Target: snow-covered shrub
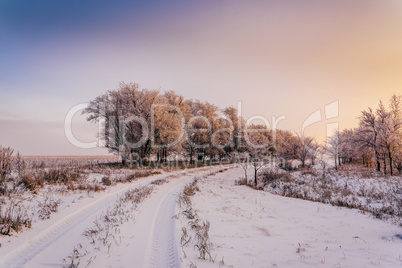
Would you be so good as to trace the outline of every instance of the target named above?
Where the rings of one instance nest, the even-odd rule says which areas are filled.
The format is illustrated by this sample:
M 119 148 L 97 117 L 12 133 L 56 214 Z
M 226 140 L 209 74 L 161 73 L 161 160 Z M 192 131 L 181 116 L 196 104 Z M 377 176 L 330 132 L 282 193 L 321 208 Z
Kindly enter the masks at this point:
M 355 165 L 342 165 L 337 171 L 333 169 L 329 170 L 324 178 L 315 171 L 304 171 L 288 172 L 286 176 L 278 178 L 265 185 L 264 190 L 284 196 L 325 203 L 343 207 L 354 208 L 369 212 L 379 218 L 385 218 L 397 223 L 402 221 L 402 182 L 401 178 L 393 177 L 384 178 L 374 171 Z
M 179 194 L 178 203 L 181 211 L 177 216 L 184 215 L 188 221 L 188 225 L 191 227 L 188 232 L 184 226 L 182 229 L 181 244 L 184 255 L 184 247 L 193 244 L 193 248 L 198 252 L 199 258 L 205 260 L 208 258 L 209 261 L 214 261 L 211 255 L 211 251 L 212 247 L 210 240 L 209 235 L 210 224 L 208 220 L 204 221 L 201 220 L 195 210 L 194 211 L 190 197 L 194 195 L 196 191 L 200 191 L 197 185 L 199 178 L 195 177 L 191 183 L 187 184 L 180 195 Z M 192 237 L 189 232 L 193 233 L 194 239 Z
M 210 261 L 213 261 L 210 251 L 211 247 L 211 241 L 210 243 L 209 233 L 210 225 L 209 221 L 206 221 L 201 224 L 203 225 L 198 225 L 197 229 L 196 230 L 195 239 L 196 243 L 194 246 L 199 252 L 199 258 L 205 260 L 207 255 L 208 256 Z
M 169 181 L 165 178 L 161 178 L 163 179 L 158 179 L 151 182 L 151 184 L 157 185 L 161 185 L 168 182 Z
M 200 191 L 199 186 L 198 188 L 197 183 L 198 179 L 196 178 L 195 178 L 192 183 L 188 184 L 184 187 L 183 193 L 188 196 L 192 196 L 196 194 L 195 193 L 196 191 Z
M 3 183 L 6 178 L 6 176 L 10 174 L 12 165 L 12 155 L 14 150 L 12 148 L 8 147 L 2 147 L 0 144 L 0 183 Z
M 43 175 L 39 172 L 33 171 L 29 171 L 31 172 L 27 172 L 20 176 L 19 185 L 23 185 L 27 190 L 34 191 L 38 188 L 39 188 L 43 187 L 44 183 Z
M 284 172 L 279 172 L 271 169 L 267 169 L 262 171 L 261 174 L 262 180 L 264 185 L 266 185 L 270 183 L 279 179 L 284 179 L 286 176 L 286 180 L 288 178 L 289 174 L 290 173 Z
M 60 200 L 54 200 L 52 196 L 49 194 L 47 194 L 42 202 L 39 202 L 38 200 L 38 204 L 39 210 L 37 211 L 38 213 L 38 218 L 43 220 L 45 219 L 49 219 L 52 212 L 53 213 L 58 212 L 58 206 L 60 202 Z
M 43 178 L 46 182 L 51 183 L 61 183 L 66 184 L 66 185 L 70 183 L 78 180 L 80 176 L 80 171 L 77 169 L 65 168 L 61 168 L 59 169 L 51 169 L 43 172 Z
M 103 185 L 108 186 L 110 186 L 112 184 L 110 178 L 111 177 L 105 176 L 102 178 L 102 181 Z
M 17 232 L 21 231 L 23 227 L 30 228 L 32 223 L 32 219 L 28 216 L 28 209 L 19 201 L 12 199 L 10 203 L 4 207 L 0 207 L 0 235 L 9 235 L 11 231 Z
M 235 185 L 247 185 L 247 183 L 248 183 L 246 178 L 240 178 L 237 180 L 235 180 Z

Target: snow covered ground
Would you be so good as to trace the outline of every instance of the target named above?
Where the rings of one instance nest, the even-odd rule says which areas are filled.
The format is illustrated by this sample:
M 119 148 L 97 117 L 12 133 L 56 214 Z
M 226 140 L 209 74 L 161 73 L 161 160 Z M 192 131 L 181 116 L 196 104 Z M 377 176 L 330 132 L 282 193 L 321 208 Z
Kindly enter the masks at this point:
M 22 232 L 0 237 L 0 267 L 68 267 L 72 264 L 81 267 L 89 266 L 94 267 L 160 267 L 159 263 L 165 263 L 168 257 L 172 260 L 172 256 L 166 256 L 165 252 L 176 252 L 173 216 L 175 212 L 177 194 L 188 180 L 199 174 L 210 172 L 210 168 L 201 168 L 196 170 L 178 171 L 139 179 L 130 183 L 120 184 L 109 187 L 106 191 L 83 195 L 79 192 L 56 196 L 61 199 L 61 205 L 58 213 L 53 213 L 49 219 L 34 221 L 31 229 L 26 229 Z M 152 187 L 153 191 L 150 197 L 136 202 L 135 206 L 120 205 L 119 210 L 123 210 L 123 217 L 114 217 L 115 206 L 121 203 L 120 199 L 127 193 L 136 189 L 141 189 L 145 187 Z M 91 241 L 90 237 L 83 235 L 86 231 L 98 228 L 97 236 L 103 240 Z M 171 267 L 177 267 L 176 263 L 172 261 Z M 105 221 L 106 216 L 109 220 Z
M 284 197 L 261 191 L 254 190 L 246 186 L 235 186 L 233 181 L 243 175 L 243 170 L 236 168 L 207 178 L 202 178 L 197 182 L 200 189 L 192 199 L 193 208 L 197 211 L 199 218 L 210 221 L 210 230 L 209 235 L 212 245 L 211 254 L 215 262 L 198 259 L 198 252 L 191 245 L 183 247 L 186 257 L 181 253 L 186 267 L 192 264 L 198 267 L 271 267 L 402 267 L 402 240 L 400 236 L 402 232 L 402 228 L 361 213 L 357 209 L 342 208 L 320 203 Z M 176 231 L 181 232 L 181 227 L 188 225 L 188 219 L 181 217 Z
M 324 178 L 319 167 L 308 168 L 288 173 L 283 172 L 284 176 L 281 178 L 270 182 L 266 184 L 263 190 L 288 197 L 292 197 L 352 208 L 357 208 L 363 211 L 368 212 L 381 219 L 387 220 L 392 223 L 402 226 L 402 177 L 390 176 L 384 177 L 380 172 L 376 172 L 360 165 L 344 165 L 337 171 L 334 169 L 327 170 Z
M 263 191 L 257 191 L 245 186 L 235 186 L 233 182 L 244 174 L 242 168 L 208 167 L 161 174 L 109 187 L 104 191 L 82 196 L 79 192 L 57 196 L 61 201 L 58 212 L 52 214 L 49 219 L 34 221 L 32 227 L 14 235 L 0 237 L 0 267 L 68 267 L 72 264 L 82 267 L 316 267 L 400 267 L 402 263 L 402 239 L 396 237 L 402 234 L 402 228 L 361 213 L 357 210 L 274 195 Z M 192 205 L 200 220 L 210 222 L 209 237 L 212 246 L 211 251 L 212 261 L 199 259 L 199 251 L 190 243 L 181 247 L 182 228 L 187 227 L 190 235 L 195 236 L 176 201 L 185 186 L 195 178 L 199 178 L 197 185 L 199 189 L 191 199 Z M 140 195 L 142 190 L 152 189 L 149 195 Z

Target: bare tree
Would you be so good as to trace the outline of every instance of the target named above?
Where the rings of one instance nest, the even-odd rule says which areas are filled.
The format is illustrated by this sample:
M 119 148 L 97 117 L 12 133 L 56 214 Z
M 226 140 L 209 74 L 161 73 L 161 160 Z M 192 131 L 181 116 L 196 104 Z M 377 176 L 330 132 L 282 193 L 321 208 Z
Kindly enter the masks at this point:
M 243 152 L 245 153 L 240 153 L 235 155 L 236 160 L 234 161 L 239 164 L 242 169 L 243 169 L 246 182 L 248 183 L 248 177 L 247 170 L 249 166 L 250 158 L 250 156 L 248 152 Z
M 257 176 L 260 169 L 267 164 L 269 154 L 272 147 L 272 137 L 270 132 L 266 126 L 262 125 L 251 125 L 246 127 L 245 135 L 246 139 L 247 146 L 247 150 L 250 156 L 251 167 L 252 166 L 254 170 L 254 182 L 256 186 L 258 182 Z
M 359 119 L 359 127 L 356 132 L 355 141 L 361 148 L 361 149 L 370 148 L 374 153 L 376 164 L 377 171 L 380 171 L 381 166 L 380 161 L 380 150 L 378 134 L 378 128 L 377 117 L 370 107 L 367 111 L 363 111 Z
M 371 163 L 370 154 L 373 154 L 376 164 L 377 171 L 381 171 L 381 165 L 380 160 L 383 160 L 383 170 L 385 175 L 387 172 L 387 160 L 389 164 L 390 174 L 393 175 L 394 162 L 398 155 L 401 148 L 402 115 L 401 111 L 402 107 L 402 97 L 400 96 L 393 95 L 390 101 L 389 109 L 388 111 L 381 100 L 375 114 L 370 107 L 367 111 L 363 111 L 359 119 L 359 127 L 353 132 L 353 139 L 359 146 L 363 160 L 363 163 L 368 166 Z M 351 142 L 347 142 L 348 146 L 350 146 Z M 349 138 L 351 135 L 347 135 Z
M 311 165 L 313 165 L 314 167 L 316 159 L 319 157 L 321 147 L 315 139 L 313 139 L 313 140 L 310 144 L 310 149 Z
M 328 138 L 326 142 L 326 153 L 331 156 L 334 160 L 335 169 L 338 170 L 338 164 L 339 146 L 339 131 L 335 131 L 332 136 L 328 137 Z
M 303 169 L 306 165 L 306 161 L 312 154 L 313 153 L 317 153 L 313 151 L 312 150 L 314 139 L 310 137 L 304 137 L 297 134 L 297 138 L 292 141 L 295 143 L 296 151 L 296 157 L 301 161 Z

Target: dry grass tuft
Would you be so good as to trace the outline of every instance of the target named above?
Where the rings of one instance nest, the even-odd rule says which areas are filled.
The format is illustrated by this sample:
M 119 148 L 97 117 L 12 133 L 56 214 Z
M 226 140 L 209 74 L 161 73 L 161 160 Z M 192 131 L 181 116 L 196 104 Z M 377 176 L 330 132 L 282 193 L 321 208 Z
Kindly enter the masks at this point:
M 267 228 L 263 227 L 258 227 L 260 226 L 256 227 L 255 228 L 260 231 L 266 236 L 270 236 L 270 234 Z
M 30 228 L 32 223 L 32 218 L 28 214 L 28 209 L 20 203 L 22 201 L 17 201 L 13 198 L 6 208 L 0 207 L 0 235 L 10 235 L 11 231 L 17 232 L 21 231 L 23 227 Z

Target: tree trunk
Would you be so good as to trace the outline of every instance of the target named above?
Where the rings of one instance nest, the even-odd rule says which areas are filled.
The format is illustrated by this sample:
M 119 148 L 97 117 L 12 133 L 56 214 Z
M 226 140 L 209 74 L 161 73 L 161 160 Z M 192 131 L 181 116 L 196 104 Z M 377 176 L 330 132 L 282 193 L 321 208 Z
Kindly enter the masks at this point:
M 244 169 L 245 173 L 246 184 L 248 184 L 248 180 L 247 171 L 247 167 L 246 165 Z
M 393 175 L 393 162 L 392 153 L 390 149 L 388 149 L 389 160 L 390 174 L 392 177 Z
M 337 160 L 337 156 L 336 155 L 334 161 L 335 159 L 335 167 L 337 171 L 338 169 Z
M 166 148 L 162 148 L 162 162 L 166 162 L 167 160 L 167 149 Z
M 377 171 L 381 171 L 380 161 L 379 157 L 379 153 L 376 151 L 375 151 L 377 166 Z
M 255 186 L 257 186 L 257 171 L 258 171 L 256 167 L 254 168 L 255 170 Z
M 194 151 L 190 150 L 190 164 L 193 164 L 193 152 Z

